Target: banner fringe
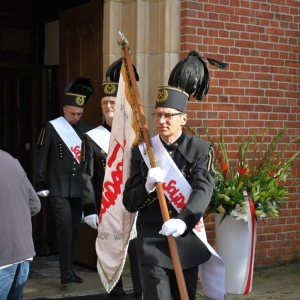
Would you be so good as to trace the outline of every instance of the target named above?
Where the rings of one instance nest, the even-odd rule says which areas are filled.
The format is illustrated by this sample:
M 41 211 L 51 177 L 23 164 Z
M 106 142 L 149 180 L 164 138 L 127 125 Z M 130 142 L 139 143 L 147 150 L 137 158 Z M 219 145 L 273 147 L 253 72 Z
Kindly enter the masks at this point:
M 131 228 L 129 236 L 128 234 L 128 239 L 126 242 L 126 246 L 124 250 L 126 254 L 123 258 L 115 275 L 111 281 L 109 281 L 107 276 L 103 269 L 99 260 L 99 258 L 97 258 L 97 267 L 98 273 L 102 282 L 103 286 L 108 293 L 110 293 L 113 288 L 121 277 L 126 260 L 127 256 L 127 253 L 129 245 L 130 240 L 131 240 L 137 237 L 137 233 L 135 225 L 138 213 L 132 214 L 133 217 L 131 223 Z

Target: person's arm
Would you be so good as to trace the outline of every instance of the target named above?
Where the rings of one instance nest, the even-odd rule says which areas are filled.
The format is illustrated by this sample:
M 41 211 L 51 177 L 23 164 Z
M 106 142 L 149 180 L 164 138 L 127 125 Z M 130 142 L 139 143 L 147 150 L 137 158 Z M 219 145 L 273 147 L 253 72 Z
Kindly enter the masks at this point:
M 33 187 L 27 177 L 26 175 L 27 188 L 28 190 L 29 200 L 29 204 L 31 215 L 32 216 L 36 215 L 41 209 L 41 203 L 39 198 Z
M 137 147 L 132 150 L 131 167 L 131 171 L 129 179 L 127 180 L 123 194 L 123 203 L 125 207 L 129 212 L 133 213 L 141 210 L 151 204 L 156 199 L 156 190 L 152 193 L 148 193 L 145 186 L 146 182 L 146 178 L 148 173 L 148 168 L 143 160 L 138 147 Z
M 36 148 L 34 166 L 34 178 L 35 190 L 38 192 L 45 192 L 40 195 L 46 197 L 48 193 L 49 195 L 49 189 L 47 181 L 47 176 L 48 158 L 50 150 L 51 144 L 51 134 L 49 130 L 49 124 L 46 124 L 42 129 L 40 134 Z
M 200 158 L 196 161 L 193 169 L 192 178 L 190 184 L 193 190 L 186 204 L 180 213 L 175 218 L 182 220 L 187 226 L 187 228 L 184 235 L 192 231 L 193 229 L 199 221 L 206 209 L 209 204 L 212 194 L 214 186 L 214 179 L 212 176 L 213 170 L 212 172 L 213 151 L 211 147 L 208 154 Z
M 83 207 L 84 215 L 85 216 L 93 215 L 94 214 L 98 215 L 97 208 L 95 200 L 95 193 L 93 184 L 94 172 L 94 153 L 91 140 L 90 142 L 87 135 L 85 135 L 82 141 L 81 152 L 81 160 L 80 164 L 81 174 L 81 199 Z M 99 184 L 104 184 L 100 182 Z

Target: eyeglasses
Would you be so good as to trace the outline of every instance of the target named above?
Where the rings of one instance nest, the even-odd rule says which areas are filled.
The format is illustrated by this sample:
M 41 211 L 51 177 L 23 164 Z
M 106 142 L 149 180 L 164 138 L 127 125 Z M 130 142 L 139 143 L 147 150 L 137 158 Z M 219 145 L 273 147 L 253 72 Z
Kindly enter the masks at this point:
M 173 116 L 180 115 L 184 114 L 181 112 L 179 113 L 163 113 L 165 114 L 161 113 L 153 113 L 152 116 L 155 120 L 160 120 L 162 118 L 166 120 L 172 120 L 173 118 Z
M 105 101 L 101 102 L 101 105 L 108 106 L 109 103 L 110 105 L 113 106 L 115 105 L 115 101 Z

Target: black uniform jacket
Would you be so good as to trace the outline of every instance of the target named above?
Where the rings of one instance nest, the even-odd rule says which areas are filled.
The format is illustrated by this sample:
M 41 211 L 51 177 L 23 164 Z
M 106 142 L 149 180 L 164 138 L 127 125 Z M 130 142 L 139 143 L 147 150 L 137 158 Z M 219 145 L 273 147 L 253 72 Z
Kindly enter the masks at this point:
M 81 170 L 82 174 L 81 183 L 82 189 L 81 198 L 84 212 L 84 216 L 95 214 L 99 215 L 101 205 L 102 189 L 104 179 L 106 163 L 107 154 L 99 147 L 91 137 L 85 134 L 82 141 L 81 160 Z M 111 127 L 105 123 L 102 125 L 109 131 L 111 131 Z
M 80 171 L 79 164 L 50 122 L 47 122 L 41 131 L 36 150 L 34 168 L 34 178 L 36 191 L 50 190 L 49 196 L 71 197 L 73 198 L 81 196 L 80 180 L 81 176 Z M 77 134 L 82 139 L 84 133 L 92 129 L 90 126 L 82 122 L 78 122 L 77 125 L 72 126 Z
M 183 269 L 191 268 L 207 261 L 211 255 L 207 248 L 195 234 L 192 230 L 201 218 L 210 201 L 214 185 L 212 167 L 213 151 L 209 143 L 184 133 L 169 147 L 165 146 L 167 150 L 182 173 L 190 184 L 193 190 L 185 206 L 179 214 L 167 198 L 166 199 L 169 211 L 170 217 L 180 219 L 186 223 L 187 229 L 182 236 L 175 238 L 181 263 Z M 138 211 L 137 224 L 137 235 L 139 262 L 143 264 L 147 264 L 161 266 L 169 269 L 173 269 L 167 238 L 159 234 L 163 223 L 159 202 L 156 197 L 156 191 L 150 194 L 148 194 L 145 188 L 146 177 L 148 172 L 148 168 L 143 160 L 139 149 L 137 147 L 133 149 L 131 164 L 131 174 L 126 183 L 123 200 L 124 205 L 129 212 L 134 212 Z

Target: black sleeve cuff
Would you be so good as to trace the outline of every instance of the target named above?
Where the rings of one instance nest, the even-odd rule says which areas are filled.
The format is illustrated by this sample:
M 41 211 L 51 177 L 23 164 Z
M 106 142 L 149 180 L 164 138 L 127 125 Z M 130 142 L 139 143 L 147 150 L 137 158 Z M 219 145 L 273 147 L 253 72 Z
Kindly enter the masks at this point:
M 99 215 L 99 212 L 97 212 L 97 209 L 95 204 L 93 203 L 89 203 L 84 205 L 83 206 L 84 215 L 85 217 L 89 215 L 95 214 Z
M 35 182 L 35 188 L 36 192 L 45 191 L 45 190 L 49 190 L 49 188 L 46 182 L 44 181 L 40 182 Z

